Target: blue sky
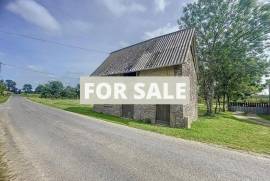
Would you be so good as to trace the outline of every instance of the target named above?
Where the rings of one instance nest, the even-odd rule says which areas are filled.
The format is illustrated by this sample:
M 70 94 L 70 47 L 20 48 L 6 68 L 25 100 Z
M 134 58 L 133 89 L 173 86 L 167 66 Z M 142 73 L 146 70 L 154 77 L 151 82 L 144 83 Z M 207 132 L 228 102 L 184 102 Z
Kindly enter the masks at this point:
M 24 38 L 2 32 L 17 33 L 77 46 L 109 52 L 149 38 L 177 30 L 177 20 L 181 15 L 182 9 L 185 4 L 191 1 L 167 0 L 153 0 L 149 1 L 137 0 L 33 0 L 0 0 L 0 61 L 10 65 L 14 65 L 22 68 L 16 68 L 9 66 L 3 66 L 0 79 L 12 79 L 16 81 L 19 88 L 25 83 L 31 83 L 35 86 L 40 83 L 46 82 L 49 80 L 61 80 L 66 84 L 75 85 L 78 81 L 79 75 L 89 75 L 109 55 L 105 53 L 99 53 L 92 51 L 85 51 L 78 49 L 70 48 Z M 38 72 L 45 72 L 45 74 Z

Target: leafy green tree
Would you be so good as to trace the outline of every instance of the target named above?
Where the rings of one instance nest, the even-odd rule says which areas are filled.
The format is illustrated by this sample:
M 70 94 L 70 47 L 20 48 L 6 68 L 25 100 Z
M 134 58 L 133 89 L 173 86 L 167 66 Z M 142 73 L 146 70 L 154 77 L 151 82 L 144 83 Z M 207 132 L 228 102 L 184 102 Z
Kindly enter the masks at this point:
M 183 16 L 178 20 L 180 27 L 189 28 L 195 28 L 197 35 L 197 52 L 199 63 L 199 82 L 201 90 L 207 106 L 207 113 L 212 114 L 212 106 L 214 98 L 223 99 L 223 107 L 225 107 L 225 98 L 228 103 L 232 98 L 242 94 L 246 94 L 251 87 L 253 92 L 260 91 L 260 80 L 263 74 L 265 74 L 269 64 L 266 62 L 264 53 L 265 43 L 270 32 L 269 23 L 270 25 L 270 3 L 262 4 L 255 0 L 198 0 L 198 1 L 187 5 L 183 11 Z
M 44 88 L 41 93 L 41 97 L 50 98 L 60 98 L 62 93 L 64 89 L 64 87 L 61 81 L 50 81 L 50 82 L 44 85 Z
M 8 90 L 8 91 L 13 92 L 17 91 L 16 90 L 16 82 L 12 80 L 6 80 L 5 83 Z
M 54 98 L 58 98 L 61 97 L 61 92 L 63 91 L 64 87 L 61 81 L 53 81 L 49 82 L 49 89 Z
M 42 84 L 38 85 L 35 89 L 35 93 L 39 93 L 38 94 L 42 92 L 44 88 L 44 85 L 40 85 Z
M 70 87 L 72 86 L 68 86 L 63 90 L 62 95 L 62 97 L 74 99 L 77 98 L 77 92 L 76 88 Z
M 4 95 L 4 90 L 5 92 L 6 88 L 5 84 L 3 80 L 0 80 L 0 95 Z
M 23 87 L 23 91 L 26 93 L 31 93 L 32 91 L 32 85 L 30 84 L 24 84 Z
M 40 97 L 45 98 L 66 98 L 75 99 L 79 98 L 80 92 L 80 86 L 79 84 L 75 87 L 68 86 L 66 87 L 63 86 L 62 82 L 58 81 L 52 81 L 42 85 L 38 85 L 35 90 L 35 92 L 40 94 Z
M 41 90 L 40 95 L 41 98 L 52 98 L 53 96 L 51 93 L 49 86 L 49 84 L 45 84 Z
M 77 84 L 76 87 L 76 98 L 80 98 L 80 84 Z

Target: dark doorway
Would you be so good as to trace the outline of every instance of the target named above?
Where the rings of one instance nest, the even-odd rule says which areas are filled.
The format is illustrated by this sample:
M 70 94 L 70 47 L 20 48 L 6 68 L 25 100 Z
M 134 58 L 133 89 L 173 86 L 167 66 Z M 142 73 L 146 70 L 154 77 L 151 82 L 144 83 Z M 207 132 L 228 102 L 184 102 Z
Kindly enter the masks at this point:
M 134 105 L 130 104 L 126 104 L 122 105 L 122 117 L 126 118 L 133 119 L 134 115 Z M 123 76 L 136 76 L 136 72 L 130 72 L 128 73 L 124 73 Z
M 122 105 L 122 117 L 126 118 L 133 119 L 134 113 L 134 105 L 130 104 L 125 104 L 127 105 Z
M 170 123 L 170 105 L 156 105 L 156 123 L 158 124 L 162 124 L 169 125 Z

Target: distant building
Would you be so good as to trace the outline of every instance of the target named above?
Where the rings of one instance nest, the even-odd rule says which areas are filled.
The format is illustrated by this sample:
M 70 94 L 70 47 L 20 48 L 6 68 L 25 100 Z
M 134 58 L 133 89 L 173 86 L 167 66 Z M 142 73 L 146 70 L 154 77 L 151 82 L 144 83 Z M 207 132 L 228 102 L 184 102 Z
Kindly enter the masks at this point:
M 141 42 L 113 52 L 109 56 L 92 74 L 94 76 L 188 76 L 190 79 L 190 104 L 186 105 L 94 105 L 94 111 L 132 119 L 147 120 L 154 124 L 166 124 L 172 127 L 190 127 L 192 121 L 196 120 L 198 116 L 197 105 L 197 73 L 198 69 L 196 56 L 195 53 L 195 33 L 194 29 L 185 29 Z

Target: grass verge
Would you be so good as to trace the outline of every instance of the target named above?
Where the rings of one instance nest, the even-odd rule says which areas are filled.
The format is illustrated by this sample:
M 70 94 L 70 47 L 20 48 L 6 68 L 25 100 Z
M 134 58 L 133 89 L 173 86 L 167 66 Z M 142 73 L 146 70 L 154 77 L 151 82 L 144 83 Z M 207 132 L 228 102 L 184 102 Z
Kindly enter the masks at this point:
M 44 99 L 36 97 L 28 97 L 30 100 L 50 106 L 72 112 L 78 113 L 84 115 L 102 119 L 106 121 L 120 124 L 135 128 L 141 129 L 179 138 L 180 138 L 208 143 L 221 145 L 226 147 L 259 153 L 270 154 L 270 128 L 260 125 L 254 124 L 244 120 L 240 120 L 236 118 L 229 112 L 223 113 L 218 114 L 214 116 L 203 116 L 204 108 L 201 104 L 199 107 L 200 116 L 198 120 L 192 124 L 192 129 L 186 129 L 172 128 L 155 125 L 147 124 L 141 121 L 137 120 L 129 120 L 120 118 L 115 116 L 107 115 L 101 113 L 97 113 L 92 110 L 91 106 L 80 105 L 78 100 L 58 99 Z
M 0 95 L 0 104 L 6 102 L 9 97 L 10 96 L 4 96 Z

